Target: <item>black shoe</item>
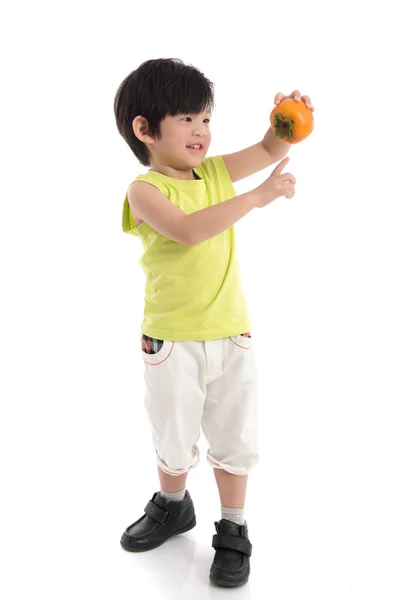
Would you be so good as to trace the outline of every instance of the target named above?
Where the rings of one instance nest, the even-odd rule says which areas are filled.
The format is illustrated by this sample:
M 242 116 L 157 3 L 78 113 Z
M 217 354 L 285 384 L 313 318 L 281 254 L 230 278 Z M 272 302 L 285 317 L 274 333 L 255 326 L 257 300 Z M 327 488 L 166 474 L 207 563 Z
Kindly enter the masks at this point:
M 248 538 L 248 529 L 247 524 L 241 526 L 227 519 L 222 519 L 215 523 L 217 534 L 213 536 L 213 540 L 212 545 L 216 550 L 209 577 L 213 583 L 223 586 L 235 587 L 245 584 L 248 580 L 250 572 L 250 557 L 252 553 L 252 546 Z
M 123 534 L 120 542 L 124 549 L 129 551 L 138 552 L 149 550 L 159 547 L 169 538 L 174 535 L 186 532 L 195 527 L 196 523 L 196 519 L 193 502 L 188 491 L 186 490 L 185 498 L 181 501 L 169 501 L 161 496 L 160 492 L 155 493 L 144 509 L 145 513 L 141 518 L 127 528 Z

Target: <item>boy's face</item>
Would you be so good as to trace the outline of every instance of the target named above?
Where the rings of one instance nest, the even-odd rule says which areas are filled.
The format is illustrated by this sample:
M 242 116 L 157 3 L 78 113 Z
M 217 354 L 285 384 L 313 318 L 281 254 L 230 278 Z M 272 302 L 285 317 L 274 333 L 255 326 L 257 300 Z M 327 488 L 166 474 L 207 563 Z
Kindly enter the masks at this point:
M 160 124 L 161 134 L 161 139 L 157 140 L 150 147 L 152 153 L 159 163 L 164 164 L 183 169 L 185 168 L 190 169 L 197 166 L 201 163 L 208 151 L 211 141 L 211 133 L 210 129 L 211 111 L 206 111 L 200 114 L 182 114 L 174 116 L 168 116 L 163 119 Z M 201 145 L 199 150 L 187 147 L 194 145 Z

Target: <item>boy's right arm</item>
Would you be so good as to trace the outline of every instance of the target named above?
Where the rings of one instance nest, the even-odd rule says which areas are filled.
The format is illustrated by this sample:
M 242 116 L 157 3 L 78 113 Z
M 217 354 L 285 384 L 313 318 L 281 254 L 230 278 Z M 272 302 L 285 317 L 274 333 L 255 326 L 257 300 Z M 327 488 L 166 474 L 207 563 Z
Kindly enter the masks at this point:
M 255 189 L 215 205 L 200 210 L 188 215 L 172 203 L 154 186 L 145 182 L 138 181 L 131 185 L 128 191 L 128 200 L 133 214 L 163 235 L 179 243 L 186 245 L 196 245 L 225 231 L 250 212 L 253 208 L 265 206 L 277 198 L 283 196 L 290 198 L 295 194 L 295 185 L 296 181 L 293 175 L 289 173 L 281 174 L 289 159 L 287 157 L 278 164 L 268 179 Z
M 128 200 L 133 214 L 164 236 L 184 245 L 195 245 L 213 237 L 226 230 L 257 206 L 255 191 L 248 192 L 218 204 L 200 210 L 188 215 L 175 205 L 154 186 L 145 182 L 138 181 L 130 186 L 128 193 Z

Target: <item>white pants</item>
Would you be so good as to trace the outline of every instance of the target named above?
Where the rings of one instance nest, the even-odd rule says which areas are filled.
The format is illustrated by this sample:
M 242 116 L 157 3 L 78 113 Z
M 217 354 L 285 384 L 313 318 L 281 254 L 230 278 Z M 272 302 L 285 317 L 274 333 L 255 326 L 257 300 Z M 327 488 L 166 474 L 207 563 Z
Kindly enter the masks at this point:
M 208 341 L 164 341 L 157 345 L 154 354 L 145 353 L 142 336 L 142 354 L 144 362 L 144 376 L 146 384 L 145 404 L 150 422 L 157 463 L 162 470 L 170 475 L 177 476 L 187 472 L 196 467 L 199 461 L 199 450 L 196 444 L 200 436 L 201 427 L 208 442 L 207 461 L 213 468 L 219 468 L 236 475 L 246 475 L 258 461 L 257 398 L 257 374 L 252 337 L 241 335 Z

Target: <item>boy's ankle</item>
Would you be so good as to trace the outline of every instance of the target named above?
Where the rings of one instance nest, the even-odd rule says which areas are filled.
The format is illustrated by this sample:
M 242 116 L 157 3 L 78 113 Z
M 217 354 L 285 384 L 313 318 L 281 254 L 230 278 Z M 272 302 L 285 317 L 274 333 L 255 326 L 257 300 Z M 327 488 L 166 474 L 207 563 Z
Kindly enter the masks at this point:
M 161 496 L 169 501 L 182 501 L 185 497 L 186 491 L 186 487 L 181 490 L 176 492 L 167 492 L 161 489 L 161 493 L 160 494 Z

